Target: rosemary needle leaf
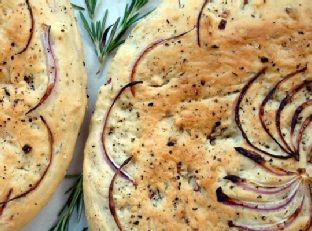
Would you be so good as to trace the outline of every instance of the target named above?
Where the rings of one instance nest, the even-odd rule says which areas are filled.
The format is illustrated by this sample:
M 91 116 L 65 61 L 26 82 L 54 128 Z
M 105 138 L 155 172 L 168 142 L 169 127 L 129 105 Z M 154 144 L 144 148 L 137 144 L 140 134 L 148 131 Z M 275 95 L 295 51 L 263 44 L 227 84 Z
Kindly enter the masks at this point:
M 76 4 L 72 3 L 71 2 L 72 7 L 77 10 L 83 11 L 86 9 Z
M 78 179 L 76 178 L 80 177 L 81 174 L 67 174 L 65 177 L 65 179 Z
M 69 194 L 69 196 L 65 204 L 58 214 L 58 220 L 56 224 L 49 230 L 51 231 L 68 231 L 69 227 L 69 222 L 72 215 L 75 210 L 77 211 L 77 220 L 79 221 L 82 215 L 83 207 L 83 180 L 82 175 L 79 175 L 74 183 L 72 187 L 70 187 L 68 191 L 67 189 L 67 194 Z
M 85 0 L 85 3 L 87 7 L 90 18 L 94 19 L 92 18 L 94 18 L 97 2 L 97 0 Z
M 115 37 L 117 30 L 117 29 L 119 25 L 120 19 L 119 17 L 115 23 L 114 23 L 110 33 L 110 36 L 108 42 L 107 40 L 108 48 L 111 46 L 108 45 L 115 43 L 116 41 L 115 42 L 116 35 Z M 112 51 L 113 50 L 108 50 L 110 49 L 106 50 L 108 51 L 108 53 Z
M 84 27 L 88 33 L 90 37 L 93 41 L 94 42 L 95 42 L 94 39 L 93 34 L 87 20 L 82 12 L 80 12 L 80 16 Z

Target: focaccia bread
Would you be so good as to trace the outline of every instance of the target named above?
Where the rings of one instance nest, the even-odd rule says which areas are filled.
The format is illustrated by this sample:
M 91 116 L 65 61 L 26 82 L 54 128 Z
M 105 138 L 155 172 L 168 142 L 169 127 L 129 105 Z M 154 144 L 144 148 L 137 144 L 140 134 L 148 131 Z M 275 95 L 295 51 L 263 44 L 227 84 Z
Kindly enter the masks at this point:
M 92 231 L 117 230 L 202 230 L 212 231 L 233 230 L 267 231 L 284 230 L 312 230 L 312 204 L 311 197 L 312 163 L 311 123 L 312 119 L 312 58 L 312 2 L 308 0 L 164 0 L 155 12 L 142 21 L 133 31 L 130 37 L 117 53 L 109 72 L 111 83 L 101 89 L 92 122 L 90 134 L 85 151 L 84 176 L 84 189 L 88 220 Z
M 86 74 L 83 62 L 82 46 L 76 24 L 69 1 L 31 0 L 1 0 L 0 5 L 0 147 L 0 231 L 18 230 L 32 219 L 46 203 L 64 176 L 72 157 L 74 147 L 86 108 Z

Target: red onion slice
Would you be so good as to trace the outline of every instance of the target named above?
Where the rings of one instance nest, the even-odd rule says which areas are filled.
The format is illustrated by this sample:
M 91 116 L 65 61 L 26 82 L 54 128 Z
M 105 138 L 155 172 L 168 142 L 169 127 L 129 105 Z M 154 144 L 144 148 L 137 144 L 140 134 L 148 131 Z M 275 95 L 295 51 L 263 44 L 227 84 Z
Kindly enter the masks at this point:
M 264 169 L 275 175 L 280 176 L 287 176 L 294 175 L 297 173 L 290 171 L 286 170 L 276 166 L 269 164 L 262 156 L 255 152 L 250 150 L 248 150 L 242 147 L 235 147 L 235 150 L 240 154 L 244 156 L 258 164 Z
M 48 98 L 51 94 L 55 86 L 58 76 L 58 70 L 57 66 L 54 52 L 52 47 L 51 38 L 51 26 L 50 26 L 43 24 L 44 33 L 43 36 L 43 45 L 45 52 L 47 62 L 48 82 L 47 88 L 44 94 L 36 106 L 29 110 L 26 114 L 28 114 L 35 110 L 43 104 Z
M 13 189 L 10 189 L 7 195 L 6 196 L 5 203 L 2 204 L 0 208 L 0 217 L 1 217 L 7 205 L 11 195 L 13 191 Z
M 114 187 L 115 182 L 118 175 L 120 175 L 123 167 L 127 165 L 132 159 L 132 157 L 130 157 L 123 163 L 115 173 L 111 181 L 109 188 L 109 206 L 110 212 L 113 217 L 116 224 L 120 231 L 124 230 L 123 229 L 122 225 L 119 219 L 117 214 L 115 202 L 113 197 Z
M 303 209 L 304 202 L 305 198 L 305 196 L 303 196 L 300 204 L 299 205 L 292 214 L 285 219 L 279 222 L 274 224 L 258 225 L 252 225 L 242 224 L 231 221 L 229 221 L 229 227 L 233 227 L 238 228 L 242 230 L 249 231 L 274 231 L 283 230 L 289 226 L 296 220 Z M 310 201 L 307 202 L 310 203 Z
M 298 133 L 297 144 L 297 148 L 296 152 L 299 153 L 300 151 L 300 147 L 304 133 L 307 127 L 311 124 L 312 120 L 312 113 L 310 116 L 306 118 L 301 127 Z
M 291 155 L 287 154 L 286 156 L 284 155 L 276 155 L 269 153 L 266 151 L 254 145 L 248 137 L 242 125 L 240 113 L 241 104 L 245 96 L 249 89 L 256 80 L 261 76 L 265 74 L 267 68 L 263 68 L 258 73 L 257 72 L 253 78 L 251 78 L 243 88 L 238 98 L 235 108 L 235 121 L 245 141 L 252 147 L 258 151 L 269 156 L 282 159 L 288 159 L 292 157 Z
M 160 39 L 152 43 L 145 48 L 138 57 L 134 63 L 134 64 L 132 67 L 130 78 L 130 82 L 132 82 L 135 80 L 135 76 L 137 72 L 137 69 L 139 65 L 145 56 L 150 52 L 160 45 L 171 40 L 177 39 L 187 34 L 193 30 L 194 28 L 190 29 L 192 30 L 187 31 L 175 36 L 173 36 L 169 38 L 164 39 Z M 135 89 L 132 85 L 131 90 L 132 94 L 135 98 Z
M 291 181 L 286 182 L 282 185 L 276 186 L 266 186 L 260 185 L 256 183 L 248 181 L 247 179 L 243 179 L 237 176 L 229 175 L 223 178 L 229 180 L 233 183 L 239 186 L 245 190 L 254 192 L 258 194 L 263 194 L 267 195 L 280 193 L 281 192 L 285 190 L 290 188 L 295 182 L 298 182 L 299 178 L 300 177 L 295 177 L 290 180 Z
M 0 205 L 3 205 L 8 203 L 9 202 L 19 199 L 36 190 L 43 180 L 47 174 L 49 170 L 52 163 L 54 150 L 54 138 L 51 130 L 48 124 L 44 118 L 45 117 L 40 116 L 41 120 L 45 126 L 48 132 L 50 148 L 50 155 L 49 162 L 46 168 L 38 181 L 33 184 L 31 188 L 30 188 L 26 191 L 13 197 L 8 200 L 0 202 Z
M 294 144 L 294 141 L 293 141 L 295 129 L 298 123 L 298 120 L 300 115 L 307 107 L 312 106 L 312 99 L 311 99 L 307 101 L 302 104 L 298 107 L 297 108 L 292 118 L 291 127 L 291 134 L 290 132 L 291 138 L 291 142 L 294 148 L 296 148 Z
M 307 86 L 312 83 L 312 80 L 305 80 L 304 82 L 292 89 L 290 91 L 286 96 L 281 102 L 279 107 L 276 113 L 276 117 L 275 124 L 280 138 L 284 144 L 285 145 L 289 148 L 290 148 L 285 139 L 282 133 L 280 118 L 281 120 L 281 115 L 285 107 L 290 103 L 292 98 L 301 90 Z M 295 159 L 298 160 L 299 160 L 299 156 L 298 149 L 294 154 Z
M 15 55 L 19 55 L 25 52 L 28 48 L 31 42 L 33 35 L 35 24 L 32 8 L 29 2 L 29 0 L 26 0 L 25 2 L 27 6 L 27 10 L 28 9 L 31 21 L 31 26 L 29 32 L 30 32 L 28 40 L 26 45 L 22 50 L 15 54 Z
M 107 150 L 106 145 L 106 130 L 108 126 L 108 121 L 113 108 L 117 101 L 124 92 L 129 88 L 136 85 L 144 83 L 141 81 L 137 81 L 129 83 L 122 88 L 121 89 L 116 96 L 113 101 L 107 113 L 104 121 L 104 125 L 102 131 L 102 144 L 103 154 L 106 161 L 107 159 L 107 161 L 111 168 L 116 174 L 117 171 L 120 175 L 134 183 L 134 179 L 126 172 L 124 170 L 120 169 L 120 167 L 110 156 Z
M 227 205 L 233 206 L 237 206 L 249 209 L 260 211 L 269 212 L 279 210 L 283 208 L 284 208 L 291 203 L 298 193 L 300 185 L 301 185 L 301 180 L 296 183 L 296 185 L 292 191 L 291 191 L 287 197 L 279 201 L 267 202 L 254 202 L 244 201 L 230 197 L 224 193 L 221 187 L 218 188 L 216 192 L 218 202 L 220 202 Z
M 199 47 L 201 47 L 201 38 L 200 31 L 201 21 L 203 13 L 204 8 L 205 8 L 209 1 L 210 0 L 204 0 L 204 2 L 200 10 L 197 20 L 197 42 Z
M 301 230 L 304 231 L 309 231 L 312 226 L 312 206 L 311 201 L 312 203 L 311 192 L 312 194 L 311 190 L 311 186 L 309 184 L 305 184 L 305 189 L 306 193 L 307 203 L 309 206 L 309 220 L 305 227 Z
M 295 77 L 296 75 L 300 73 L 304 73 L 307 69 L 307 66 L 305 66 L 305 67 L 287 75 L 275 84 L 274 86 L 266 96 L 264 100 L 263 100 L 259 109 L 259 117 L 262 127 L 264 130 L 276 144 L 278 144 L 281 149 L 286 153 L 290 154 L 294 154 L 293 153 L 292 149 L 286 146 L 286 148 L 275 138 L 267 126 L 264 121 L 265 108 L 270 99 L 271 99 L 278 88 L 285 82 L 291 78 Z

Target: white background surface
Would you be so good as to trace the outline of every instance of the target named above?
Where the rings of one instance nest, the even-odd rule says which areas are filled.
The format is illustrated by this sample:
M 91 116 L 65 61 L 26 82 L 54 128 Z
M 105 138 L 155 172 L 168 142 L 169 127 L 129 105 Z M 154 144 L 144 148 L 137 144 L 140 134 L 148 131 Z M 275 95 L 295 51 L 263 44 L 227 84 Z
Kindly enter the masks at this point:
M 106 67 L 101 77 L 95 74 L 100 69 L 95 55 L 93 46 L 87 34 L 84 30 L 80 21 L 79 17 L 77 17 L 84 44 L 85 59 L 88 72 L 89 81 L 88 82 L 89 100 L 88 109 L 77 144 L 72 163 L 68 171 L 70 173 L 79 173 L 82 169 L 82 165 L 84 144 L 87 138 L 89 123 L 96 99 L 99 87 L 105 83 L 106 77 L 106 71 L 112 58 L 110 57 L 106 64 Z M 71 180 L 64 180 L 47 205 L 35 219 L 21 231 L 48 231 L 50 227 L 54 224 L 57 218 L 57 213 L 65 202 L 67 197 L 64 193 L 71 186 L 72 182 Z M 109 15 L 108 24 L 113 23 L 117 18 L 117 17 L 122 15 L 126 4 L 130 2 L 130 0 L 98 0 L 97 15 L 100 16 L 104 14 L 105 9 L 109 9 Z M 71 223 L 69 231 L 81 231 L 87 224 L 84 218 L 78 224 L 74 215 Z M 148 4 L 142 12 L 147 12 L 152 9 L 158 4 L 160 0 L 150 0 Z M 72 0 L 73 3 L 84 6 L 84 0 Z

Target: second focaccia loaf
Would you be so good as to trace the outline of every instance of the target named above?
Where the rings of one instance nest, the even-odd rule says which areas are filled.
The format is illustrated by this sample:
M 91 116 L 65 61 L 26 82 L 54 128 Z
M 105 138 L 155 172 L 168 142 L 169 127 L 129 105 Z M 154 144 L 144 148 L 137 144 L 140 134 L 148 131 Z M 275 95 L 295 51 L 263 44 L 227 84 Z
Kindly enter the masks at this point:
M 101 89 L 92 123 L 89 139 L 85 150 L 84 185 L 88 221 L 92 230 L 249 230 L 253 231 L 276 230 L 311 230 L 312 218 L 311 186 L 312 168 L 311 138 L 312 104 L 311 48 L 312 30 L 312 3 L 308 0 L 226 0 L 211 1 L 195 0 L 176 1 L 168 0 L 162 3 L 157 10 L 135 28 L 125 45 L 121 47 L 108 73 L 113 82 Z
M 0 186 L 0 231 L 18 230 L 32 219 L 46 203 L 64 176 L 70 162 L 78 133 L 84 115 L 86 104 L 86 75 L 83 63 L 82 47 L 70 4 L 65 0 L 58 1 L 36 0 L 6 0 L 0 2 Z

